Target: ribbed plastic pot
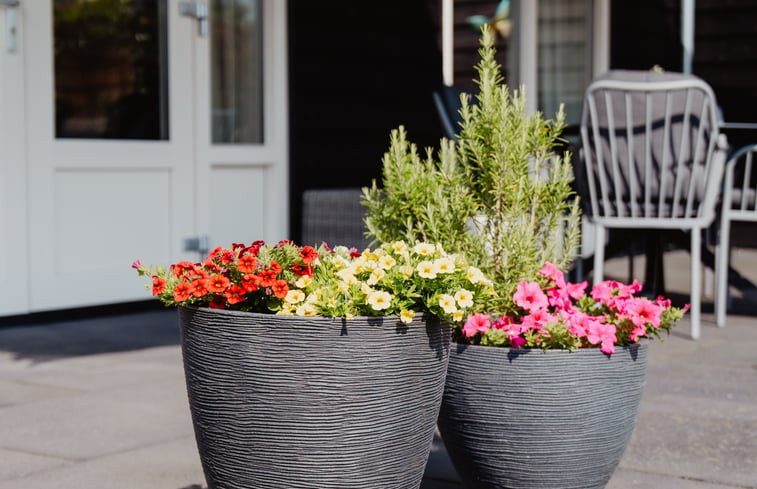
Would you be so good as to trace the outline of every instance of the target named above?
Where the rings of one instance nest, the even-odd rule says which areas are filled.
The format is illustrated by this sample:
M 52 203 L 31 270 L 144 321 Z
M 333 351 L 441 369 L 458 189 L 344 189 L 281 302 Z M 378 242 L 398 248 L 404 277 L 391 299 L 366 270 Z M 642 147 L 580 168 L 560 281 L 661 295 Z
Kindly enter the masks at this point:
M 210 309 L 181 307 L 179 313 L 184 363 L 189 401 L 198 448 L 209 489 L 355 488 L 419 488 L 427 461 L 443 392 L 450 345 L 449 326 L 429 316 L 417 315 L 412 323 L 405 325 L 397 317 L 344 319 L 282 316 Z
M 621 459 L 635 426 L 646 379 L 648 343 L 644 342 L 626 347 L 616 347 L 615 353 L 609 356 L 596 349 L 558 350 L 513 349 L 452 344 L 445 391 L 438 424 L 444 443 L 456 470 L 468 489 L 600 489 L 605 487 Z

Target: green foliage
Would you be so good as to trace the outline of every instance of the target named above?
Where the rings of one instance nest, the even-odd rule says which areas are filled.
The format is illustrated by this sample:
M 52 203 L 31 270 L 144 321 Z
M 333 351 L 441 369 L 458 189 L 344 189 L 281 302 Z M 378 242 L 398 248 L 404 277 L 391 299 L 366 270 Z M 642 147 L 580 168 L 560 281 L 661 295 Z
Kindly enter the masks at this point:
M 368 234 L 376 242 L 389 242 L 399 239 L 441 242 L 449 251 L 463 253 L 494 282 L 497 295 L 489 305 L 492 312 L 511 313 L 515 308 L 511 298 L 520 280 L 536 280 L 538 272 L 547 260 L 564 269 L 570 264 L 580 239 L 579 230 L 580 213 L 577 198 L 571 188 L 572 172 L 569 154 L 555 155 L 566 115 L 560 110 L 552 120 L 545 120 L 540 112 L 527 113 L 525 89 L 511 93 L 504 83 L 499 64 L 494 60 L 493 33 L 485 28 L 481 38 L 480 60 L 476 67 L 478 92 L 475 105 L 465 94 L 461 98 L 462 123 L 457 144 L 442 138 L 437 162 L 429 149 L 425 160 L 421 160 L 414 145 L 408 142 L 404 128 L 392 131 L 390 148 L 383 159 L 382 188 L 375 183 L 363 192 Z
M 439 162 L 435 162 L 429 149 L 424 160 L 418 153 L 416 146 L 408 141 L 405 128 L 401 126 L 391 132 L 391 145 L 383 160 L 383 187 L 379 188 L 374 180 L 372 187 L 363 189 L 363 203 L 366 208 L 366 223 L 368 231 L 375 244 L 403 240 L 409 241 L 442 242 L 449 250 L 472 250 L 480 243 L 467 232 L 466 221 L 476 213 L 477 206 L 469 187 L 465 171 L 458 163 L 453 141 L 443 140 L 438 154 Z

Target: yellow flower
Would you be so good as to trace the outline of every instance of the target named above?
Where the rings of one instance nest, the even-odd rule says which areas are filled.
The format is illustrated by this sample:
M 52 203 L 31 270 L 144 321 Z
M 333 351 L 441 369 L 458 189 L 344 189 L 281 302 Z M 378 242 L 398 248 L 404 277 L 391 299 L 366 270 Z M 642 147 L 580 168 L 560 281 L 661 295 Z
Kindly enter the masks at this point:
M 344 281 L 339 281 L 337 284 L 337 289 L 336 289 L 338 293 L 347 293 L 349 289 L 349 285 Z
M 386 274 L 383 269 L 379 268 L 375 268 L 371 273 L 370 277 L 368 278 L 367 283 L 369 285 L 376 285 Z
M 428 260 L 424 260 L 417 265 L 416 270 L 419 276 L 423 278 L 434 279 L 437 275 L 437 270 L 434 264 Z
M 355 270 L 351 267 L 350 267 L 337 271 L 336 275 L 348 284 L 351 285 L 356 283 Z
M 464 318 L 464 314 L 463 311 L 457 310 L 459 311 L 456 311 L 451 314 L 452 320 L 456 322 L 460 321 Z
M 385 255 L 380 258 L 379 262 L 379 266 L 384 270 L 388 270 L 395 266 L 396 264 L 396 260 L 390 256 L 389 255 Z
M 290 289 L 287 293 L 286 298 L 285 296 L 285 301 L 290 304 L 296 304 L 302 302 L 305 298 L 305 294 L 301 290 L 295 289 Z
M 394 252 L 398 254 L 401 254 L 407 251 L 407 244 L 403 241 L 396 241 L 391 245 Z
M 366 283 L 362 283 L 361 286 L 361 292 L 366 295 L 368 295 L 372 293 L 373 291 L 373 289 Z
M 414 270 L 412 266 L 406 265 L 404 265 L 399 268 L 400 273 L 406 278 L 410 278 L 413 274 Z
M 290 305 L 285 303 L 280 310 L 276 312 L 276 315 L 292 315 L 292 310 Z
M 416 254 L 423 256 L 429 256 L 434 254 L 435 248 L 434 244 L 421 242 L 417 242 L 413 249 Z
M 379 255 L 375 252 L 377 251 L 370 251 L 367 249 L 365 250 L 362 256 L 368 261 L 378 261 L 379 257 Z
M 314 316 L 318 313 L 313 303 L 304 303 L 297 308 L 295 314 L 301 316 Z
M 321 300 L 323 292 L 322 289 L 317 289 L 319 290 L 314 291 L 309 294 L 305 300 L 306 303 L 311 304 L 315 304 L 319 302 Z
M 369 294 L 367 298 L 367 302 L 372 308 L 372 309 L 377 311 L 382 310 L 389 308 L 391 304 L 392 296 L 388 293 L 384 291 L 374 291 Z
M 299 277 L 295 283 L 295 286 L 302 289 L 302 288 L 306 288 L 312 282 L 312 278 L 308 276 L 302 275 L 304 276 Z
M 350 265 L 349 261 L 342 257 L 338 255 L 333 255 L 333 261 L 334 267 L 338 270 L 348 267 Z
M 455 293 L 454 297 L 458 305 L 462 308 L 467 308 L 473 306 L 473 293 L 465 289 L 460 289 Z
M 439 294 L 439 306 L 443 309 L 446 314 L 451 314 L 457 311 L 456 303 L 454 297 L 447 294 Z
M 476 284 L 484 281 L 485 279 L 484 274 L 477 268 L 472 266 L 468 267 L 466 277 L 472 284 Z
M 434 264 L 438 271 L 438 273 L 453 273 L 455 270 L 455 264 L 451 259 L 447 257 L 443 257 L 435 260 Z
M 402 310 L 400 313 L 400 319 L 403 323 L 408 324 L 412 322 L 414 317 L 414 312 L 410 310 Z

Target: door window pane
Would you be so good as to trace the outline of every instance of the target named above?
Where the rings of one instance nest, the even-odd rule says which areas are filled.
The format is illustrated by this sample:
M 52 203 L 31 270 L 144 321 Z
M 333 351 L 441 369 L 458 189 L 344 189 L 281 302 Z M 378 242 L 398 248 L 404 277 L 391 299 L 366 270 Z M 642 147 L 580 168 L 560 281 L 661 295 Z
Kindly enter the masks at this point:
M 168 139 L 166 15 L 166 0 L 55 0 L 53 14 L 54 41 L 55 115 L 56 138 L 146 139 L 151 140 Z
M 579 124 L 584 91 L 592 79 L 592 0 L 540 0 L 538 5 L 539 19 L 539 69 L 538 73 L 539 85 L 539 104 L 546 117 L 552 117 L 558 110 L 560 103 L 565 103 L 566 121 L 568 125 Z
M 262 32 L 262 2 L 258 0 L 212 0 L 210 16 L 211 22 L 211 82 L 212 98 L 211 103 L 212 143 L 263 143 Z

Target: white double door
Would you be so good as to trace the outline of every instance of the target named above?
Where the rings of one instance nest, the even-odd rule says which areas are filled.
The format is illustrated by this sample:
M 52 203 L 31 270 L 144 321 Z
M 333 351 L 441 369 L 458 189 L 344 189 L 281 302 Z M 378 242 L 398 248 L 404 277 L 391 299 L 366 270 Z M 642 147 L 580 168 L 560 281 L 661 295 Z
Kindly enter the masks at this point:
M 21 0 L 17 7 L 0 9 L 0 30 L 5 16 L 16 32 L 0 32 L 0 145 L 6 149 L 0 152 L 0 315 L 122 302 L 150 297 L 130 266 L 133 260 L 165 264 L 183 259 L 198 260 L 199 253 L 187 250 L 187 240 L 199 238 L 200 248 L 259 239 L 274 241 L 288 237 L 286 1 L 265 0 L 257 12 L 262 33 L 260 69 L 260 139 L 255 142 L 214 142 L 212 118 L 223 112 L 212 99 L 213 84 L 228 78 L 244 78 L 244 57 L 238 66 L 226 66 L 213 78 L 211 37 L 201 32 L 199 19 L 187 16 L 187 9 L 208 7 L 201 2 L 164 1 L 160 34 L 164 47 L 161 53 L 164 106 L 161 138 L 137 139 L 87 137 L 86 126 L 70 121 L 74 131 L 85 127 L 78 137 L 61 136 L 61 104 L 55 79 L 60 60 L 56 59 L 53 0 Z M 224 22 L 216 22 L 212 20 L 203 27 L 220 29 Z M 234 48 L 234 36 L 227 36 L 226 49 Z

